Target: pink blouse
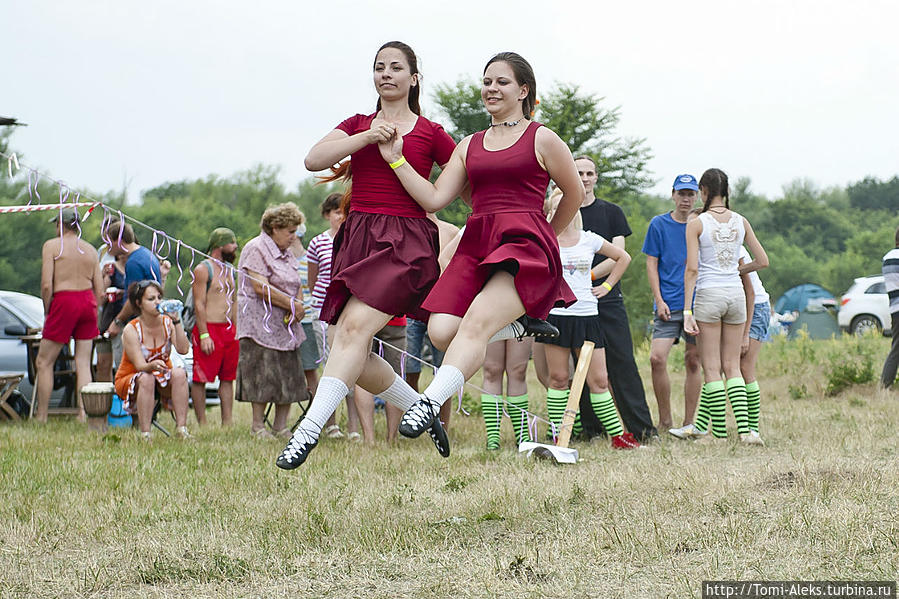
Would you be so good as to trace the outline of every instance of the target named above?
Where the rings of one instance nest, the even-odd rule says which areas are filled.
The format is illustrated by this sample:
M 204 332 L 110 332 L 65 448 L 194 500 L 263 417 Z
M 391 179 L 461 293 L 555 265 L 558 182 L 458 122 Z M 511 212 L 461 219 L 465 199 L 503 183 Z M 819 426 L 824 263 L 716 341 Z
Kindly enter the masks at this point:
M 272 294 L 279 290 L 295 298 L 301 298 L 301 281 L 297 267 L 297 260 L 289 250 L 280 250 L 268 234 L 263 232 L 245 244 L 238 263 L 240 275 L 238 298 L 238 338 L 250 338 L 262 347 L 282 351 L 290 351 L 298 348 L 305 338 L 300 322 L 303 317 L 302 311 L 296 311 L 290 329 L 284 321 L 285 316 L 290 316 L 290 312 L 271 303 L 268 298 L 257 295 L 246 270 L 258 273 L 267 278 L 272 288 Z

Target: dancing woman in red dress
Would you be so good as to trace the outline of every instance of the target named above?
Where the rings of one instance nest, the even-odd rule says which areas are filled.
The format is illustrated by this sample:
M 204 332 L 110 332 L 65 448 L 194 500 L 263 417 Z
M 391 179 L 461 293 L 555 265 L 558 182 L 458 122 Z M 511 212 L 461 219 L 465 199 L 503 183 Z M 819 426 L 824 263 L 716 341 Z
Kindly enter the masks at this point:
M 405 140 L 409 171 L 426 178 L 434 164 L 446 165 L 456 145 L 442 127 L 420 116 L 419 97 L 420 82 L 416 56 L 410 47 L 400 42 L 389 42 L 380 48 L 374 62 L 374 83 L 379 96 L 377 111 L 368 115 L 357 114 L 342 122 L 311 149 L 304 163 L 310 171 L 324 170 L 351 155 L 352 181 L 352 206 L 334 241 L 332 279 L 321 309 L 320 319 L 336 326 L 330 352 L 309 410 L 275 464 L 286 470 L 301 465 L 315 446 L 324 424 L 355 383 L 406 411 L 420 397 L 383 359 L 371 351 L 373 336 L 396 315 L 407 315 L 426 320 L 420 305 L 438 278 L 438 228 L 427 218 L 425 210 L 404 189 L 380 155 L 377 144 L 396 138 Z M 430 433 L 441 454 L 447 456 L 450 449 L 439 420 Z
M 428 331 L 434 345 L 447 351 L 442 365 L 418 402 L 404 414 L 399 432 L 413 438 L 434 426 L 440 406 L 483 364 L 487 342 L 522 334 L 519 316 L 545 319 L 553 306 L 573 304 L 575 297 L 563 279 L 556 235 L 565 228 L 581 204 L 585 193 L 568 147 L 553 131 L 529 119 L 536 102 L 536 83 L 531 65 L 517 53 L 505 52 L 492 57 L 484 71 L 481 96 L 492 121 L 489 128 L 462 140 L 434 185 L 415 171 L 403 157 L 404 142 L 398 135 L 379 145 L 382 154 L 411 196 L 428 211 L 437 211 L 449 203 L 470 182 L 473 211 L 454 257 L 423 304 L 431 314 Z M 551 178 L 564 193 L 552 221 L 547 223 L 542 211 L 548 185 Z

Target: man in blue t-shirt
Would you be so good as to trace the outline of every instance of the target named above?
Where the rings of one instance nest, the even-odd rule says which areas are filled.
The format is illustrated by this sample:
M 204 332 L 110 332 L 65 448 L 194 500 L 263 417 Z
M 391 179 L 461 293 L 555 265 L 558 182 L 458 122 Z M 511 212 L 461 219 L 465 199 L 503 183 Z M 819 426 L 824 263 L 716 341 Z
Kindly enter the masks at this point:
M 690 434 L 702 382 L 699 355 L 695 338 L 684 331 L 684 276 L 687 253 L 685 235 L 687 218 L 697 199 L 698 185 L 693 175 L 685 174 L 676 177 L 672 191 L 672 199 L 675 205 L 675 210 L 654 217 L 649 224 L 642 250 L 646 257 L 647 275 L 654 299 L 655 313 L 650 357 L 653 388 L 658 405 L 659 417 L 658 430 L 667 430 L 677 438 L 687 438 Z M 672 347 L 682 335 L 685 342 L 685 410 L 682 428 L 674 428 L 670 403 L 670 381 L 667 369 L 668 356 Z
M 165 279 L 161 270 L 159 261 L 151 251 L 137 243 L 132 227 L 128 223 L 122 224 L 118 222 L 110 226 L 107 233 L 112 243 L 108 251 L 112 256 L 127 255 L 127 259 L 125 267 L 125 278 L 126 300 L 124 306 L 107 330 L 111 338 L 119 335 L 125 324 L 136 315 L 127 296 L 127 291 L 132 283 L 144 280 L 154 280 L 164 286 Z

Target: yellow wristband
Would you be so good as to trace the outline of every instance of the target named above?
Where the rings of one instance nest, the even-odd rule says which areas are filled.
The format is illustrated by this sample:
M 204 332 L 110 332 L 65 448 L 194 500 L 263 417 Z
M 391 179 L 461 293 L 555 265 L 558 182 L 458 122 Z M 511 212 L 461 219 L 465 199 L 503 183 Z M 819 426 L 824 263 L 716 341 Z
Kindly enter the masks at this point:
M 206 339 L 210 337 L 210 335 L 207 331 L 207 333 L 202 333 L 199 335 L 199 339 L 204 340 L 202 339 Z
M 684 315 L 693 315 L 693 313 L 692 309 L 684 309 L 683 312 Z
M 389 163 L 390 168 L 392 169 L 396 169 L 406 163 L 406 157 L 402 156 L 395 162 Z
M 606 281 L 604 281 L 601 285 L 601 286 L 606 288 L 609 292 L 610 291 L 612 290 L 612 286 Z

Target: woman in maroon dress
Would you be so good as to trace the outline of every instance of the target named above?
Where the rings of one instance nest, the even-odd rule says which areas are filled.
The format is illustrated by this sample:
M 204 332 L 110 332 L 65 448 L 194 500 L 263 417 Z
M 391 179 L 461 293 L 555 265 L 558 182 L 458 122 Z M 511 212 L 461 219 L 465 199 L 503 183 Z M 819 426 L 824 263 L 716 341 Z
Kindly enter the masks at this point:
M 536 103 L 536 84 L 532 68 L 522 56 L 507 51 L 491 58 L 484 71 L 481 96 L 492 121 L 488 129 L 461 140 L 435 185 L 419 174 L 403 159 L 404 141 L 398 135 L 378 147 L 410 195 L 429 211 L 439 210 L 457 196 L 469 181 L 473 211 L 454 257 L 423 305 L 431 313 L 428 332 L 436 347 L 447 350 L 443 364 L 417 403 L 403 415 L 399 432 L 413 438 L 432 427 L 441 404 L 464 384 L 483 363 L 487 342 L 523 334 L 523 327 L 516 320 L 523 315 L 544 320 L 553 306 L 573 304 L 575 297 L 563 280 L 557 238 L 583 202 L 584 191 L 568 146 L 552 131 L 529 119 Z M 549 179 L 553 179 L 564 195 L 551 222 L 547 223 L 542 210 Z
M 406 192 L 380 154 L 377 145 L 396 137 L 404 139 L 409 167 L 416 174 L 427 178 L 434 164 L 446 165 L 456 144 L 441 126 L 420 116 L 419 97 L 420 84 L 416 56 L 410 47 L 400 42 L 388 42 L 378 50 L 374 64 L 374 83 L 379 96 L 376 112 L 368 115 L 357 114 L 342 122 L 311 149 L 304 163 L 310 171 L 321 171 L 350 156 L 352 169 L 352 206 L 334 241 L 332 279 L 321 309 L 320 319 L 336 326 L 328 358 L 311 406 L 276 463 L 280 468 L 291 469 L 301 465 L 316 444 L 325 422 L 354 383 L 406 411 L 420 396 L 381 358 L 371 351 L 373 336 L 397 314 L 427 319 L 420 306 L 440 274 L 437 259 L 439 244 L 437 227 L 427 218 L 425 210 Z M 448 455 L 449 446 L 439 421 L 430 433 L 441 454 Z

